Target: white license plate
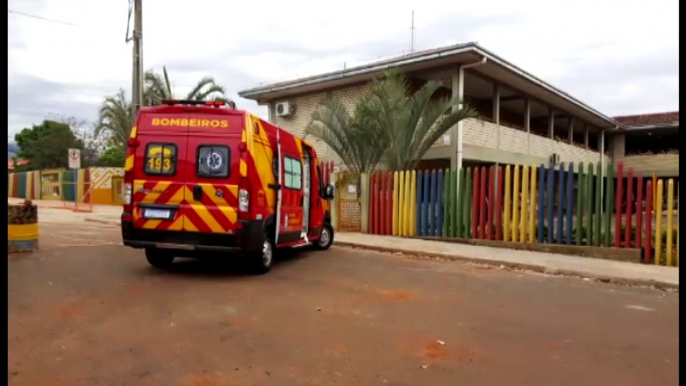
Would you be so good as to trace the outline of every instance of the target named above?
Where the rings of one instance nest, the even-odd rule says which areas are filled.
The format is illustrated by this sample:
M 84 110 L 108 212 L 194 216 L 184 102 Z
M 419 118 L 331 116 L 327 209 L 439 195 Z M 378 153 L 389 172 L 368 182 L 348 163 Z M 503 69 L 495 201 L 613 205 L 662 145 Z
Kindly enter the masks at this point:
M 144 217 L 148 219 L 169 219 L 171 216 L 171 210 L 161 209 L 145 209 L 144 212 Z

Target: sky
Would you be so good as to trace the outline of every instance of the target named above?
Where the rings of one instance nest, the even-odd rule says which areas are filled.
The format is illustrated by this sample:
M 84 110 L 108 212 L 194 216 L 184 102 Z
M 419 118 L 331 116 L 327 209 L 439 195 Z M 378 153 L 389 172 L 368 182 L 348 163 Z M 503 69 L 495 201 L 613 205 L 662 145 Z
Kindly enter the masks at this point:
M 482 0 L 468 3 L 431 0 L 349 0 L 338 2 L 310 0 L 271 1 L 179 0 L 143 0 L 143 67 L 161 72 L 166 65 L 176 94 L 183 95 L 203 76 L 212 75 L 239 107 L 267 118 L 267 108 L 237 96 L 238 91 L 273 82 L 324 73 L 410 52 L 411 12 L 415 13 L 415 51 L 473 41 L 528 72 L 565 91 L 603 113 L 612 116 L 678 110 L 678 13 L 678 0 L 653 0 L 649 3 L 633 0 Z M 132 43 L 126 43 L 128 0 L 8 0 L 8 16 L 8 132 L 9 136 L 54 114 L 96 121 L 98 108 L 104 97 L 122 88 L 131 96 Z M 55 21 L 49 21 L 18 14 L 19 12 Z

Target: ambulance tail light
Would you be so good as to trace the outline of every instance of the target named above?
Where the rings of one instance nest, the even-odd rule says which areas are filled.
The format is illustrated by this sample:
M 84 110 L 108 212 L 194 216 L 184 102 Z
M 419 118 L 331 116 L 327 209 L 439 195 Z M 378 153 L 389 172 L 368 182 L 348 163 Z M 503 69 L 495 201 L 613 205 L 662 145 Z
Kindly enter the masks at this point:
M 132 221 L 133 206 L 132 204 L 133 192 L 133 171 L 126 171 L 124 176 L 123 199 L 123 209 L 124 215 L 121 219 L 125 220 L 129 217 Z
M 238 215 L 239 219 L 249 219 L 250 207 L 250 202 L 249 183 L 247 178 L 241 177 L 239 184 L 238 197 Z
M 140 142 L 135 138 L 130 138 L 127 142 L 127 143 L 128 148 L 134 149 L 138 147 L 140 144 Z

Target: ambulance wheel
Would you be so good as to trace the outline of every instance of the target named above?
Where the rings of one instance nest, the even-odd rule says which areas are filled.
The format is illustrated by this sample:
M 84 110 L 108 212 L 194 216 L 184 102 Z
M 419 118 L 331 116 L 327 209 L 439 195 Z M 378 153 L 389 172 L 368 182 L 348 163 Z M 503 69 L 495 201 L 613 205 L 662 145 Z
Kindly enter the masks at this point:
M 167 252 L 154 248 L 146 248 L 145 251 L 146 258 L 150 265 L 157 268 L 166 268 L 170 267 L 175 257 Z
M 263 238 L 261 252 L 256 253 L 251 256 L 251 260 L 252 270 L 255 274 L 266 274 L 271 268 L 273 260 L 274 252 L 274 247 L 273 243 L 268 235 L 264 233 Z
M 334 237 L 334 230 L 330 224 L 325 224 L 323 228 L 319 239 L 314 244 L 315 249 L 320 250 L 326 250 L 330 248 L 333 243 Z

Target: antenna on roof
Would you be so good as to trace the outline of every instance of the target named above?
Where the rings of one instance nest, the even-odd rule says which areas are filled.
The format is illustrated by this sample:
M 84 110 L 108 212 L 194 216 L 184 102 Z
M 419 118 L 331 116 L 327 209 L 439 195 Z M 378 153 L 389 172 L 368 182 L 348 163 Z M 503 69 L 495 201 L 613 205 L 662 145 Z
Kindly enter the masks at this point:
M 410 26 L 411 34 L 411 40 L 410 53 L 413 53 L 414 51 L 414 36 L 415 32 L 414 21 L 414 11 L 412 11 L 411 28 Z

